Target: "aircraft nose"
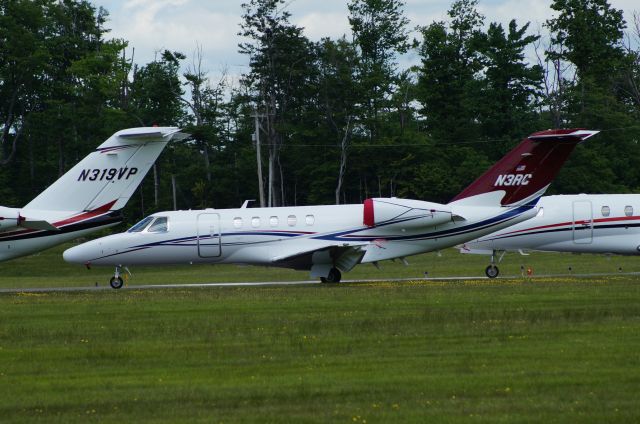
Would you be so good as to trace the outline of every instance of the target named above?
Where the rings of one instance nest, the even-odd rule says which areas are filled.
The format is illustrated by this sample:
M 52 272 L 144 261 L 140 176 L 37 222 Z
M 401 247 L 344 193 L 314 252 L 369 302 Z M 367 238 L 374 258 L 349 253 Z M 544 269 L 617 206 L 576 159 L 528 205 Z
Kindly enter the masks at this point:
M 68 249 L 63 252 L 63 258 L 66 262 L 71 263 L 84 264 L 90 259 L 86 252 L 86 247 L 80 245 Z

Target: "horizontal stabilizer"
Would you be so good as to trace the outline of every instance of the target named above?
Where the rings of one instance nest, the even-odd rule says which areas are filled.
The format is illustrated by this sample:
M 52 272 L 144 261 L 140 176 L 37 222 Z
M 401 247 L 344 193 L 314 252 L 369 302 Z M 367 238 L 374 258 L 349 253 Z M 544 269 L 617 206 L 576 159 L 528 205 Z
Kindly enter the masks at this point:
M 36 230 L 55 231 L 59 231 L 59 229 L 47 221 L 43 220 L 38 220 L 24 219 L 20 221 L 19 226 L 28 229 Z
M 533 134 L 527 138 L 538 141 L 553 140 L 560 140 L 558 141 L 567 140 L 567 141 L 576 140 L 582 142 L 591 137 L 597 134 L 600 131 L 577 129 L 579 130 L 570 129 L 566 130 L 553 130 L 545 131 Z
M 154 139 L 160 141 L 163 139 L 170 138 L 173 140 L 181 140 L 189 136 L 188 134 L 180 132 L 180 128 L 164 127 L 142 127 L 140 128 L 131 128 L 119 131 L 114 135 L 118 137 L 127 139 L 131 141 L 137 139 L 144 141 L 149 141 Z
M 459 252 L 465 254 L 489 255 L 493 255 L 493 250 L 489 249 L 481 249 L 469 248 L 465 245 L 461 246 L 458 246 Z

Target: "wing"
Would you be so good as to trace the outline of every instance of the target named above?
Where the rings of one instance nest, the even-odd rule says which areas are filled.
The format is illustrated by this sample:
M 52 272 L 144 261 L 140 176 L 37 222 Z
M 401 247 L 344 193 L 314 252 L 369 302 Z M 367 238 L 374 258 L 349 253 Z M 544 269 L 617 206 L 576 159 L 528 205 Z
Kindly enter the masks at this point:
M 369 243 L 348 244 L 335 244 L 318 247 L 304 251 L 298 251 L 272 258 L 271 262 L 273 266 L 292 268 L 298 270 L 309 270 L 313 265 L 324 264 L 331 264 L 342 271 L 347 272 L 354 268 L 361 260 L 366 252 L 365 246 Z

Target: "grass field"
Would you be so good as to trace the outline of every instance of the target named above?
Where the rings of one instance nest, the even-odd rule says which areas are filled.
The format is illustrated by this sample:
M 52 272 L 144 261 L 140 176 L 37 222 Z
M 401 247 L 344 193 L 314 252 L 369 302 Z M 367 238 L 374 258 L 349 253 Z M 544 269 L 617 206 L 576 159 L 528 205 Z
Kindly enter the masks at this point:
M 60 293 L 0 293 L 0 422 L 347 422 L 351 423 L 410 422 L 640 422 L 640 286 L 635 275 L 614 275 L 590 278 L 560 277 L 549 278 L 390 283 L 357 283 L 310 286 L 100 291 Z M 75 285 L 87 285 L 86 269 L 55 264 L 49 253 L 5 264 L 0 287 Z M 503 273 L 519 273 L 524 258 L 536 273 L 566 271 L 569 265 L 576 272 L 634 271 L 634 258 L 561 255 L 520 257 L 508 255 Z M 252 274 L 254 279 L 266 280 L 263 268 L 186 267 L 135 270 L 132 284 L 161 276 L 170 280 L 198 281 L 233 280 Z M 381 272 L 369 267 L 360 272 L 385 273 L 414 272 L 480 274 L 486 259 L 446 252 L 441 257 L 429 254 L 414 259 L 416 269 L 386 263 Z M 270 274 L 270 277 L 300 279 L 301 273 Z M 94 269 L 88 275 L 109 276 L 109 270 Z

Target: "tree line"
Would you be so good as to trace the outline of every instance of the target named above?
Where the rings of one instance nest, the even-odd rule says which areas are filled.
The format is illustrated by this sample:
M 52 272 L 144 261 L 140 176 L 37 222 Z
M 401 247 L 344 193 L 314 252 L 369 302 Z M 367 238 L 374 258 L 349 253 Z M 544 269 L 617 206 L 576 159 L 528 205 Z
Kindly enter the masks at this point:
M 126 208 L 129 221 L 157 210 L 239 206 L 247 198 L 265 206 L 356 203 L 373 196 L 395 196 L 446 202 L 527 134 L 541 129 L 579 127 L 602 130 L 602 134 L 579 148 L 551 188 L 556 193 L 620 193 L 640 191 L 640 20 L 636 14 L 629 21 L 605 0 L 553 0 L 553 16 L 536 31 L 526 22 L 493 23 L 479 12 L 477 0 L 453 0 L 445 19 L 411 28 L 401 0 L 349 0 L 347 7 L 352 36 L 311 41 L 291 19 L 284 0 L 250 0 L 243 5 L 239 50 L 250 62 L 237 85 L 224 78 L 213 81 L 203 66 L 202 48 L 189 57 L 182 52 L 164 50 L 152 62 L 138 66 L 126 52 L 132 50 L 127 40 L 107 39 L 107 11 L 80 0 L 0 0 L 0 193 L 6 206 L 22 206 L 114 132 L 125 127 L 158 125 L 179 126 L 192 134 L 192 138 L 169 146 Z M 400 66 L 399 57 L 412 51 L 420 60 L 413 66 Z

